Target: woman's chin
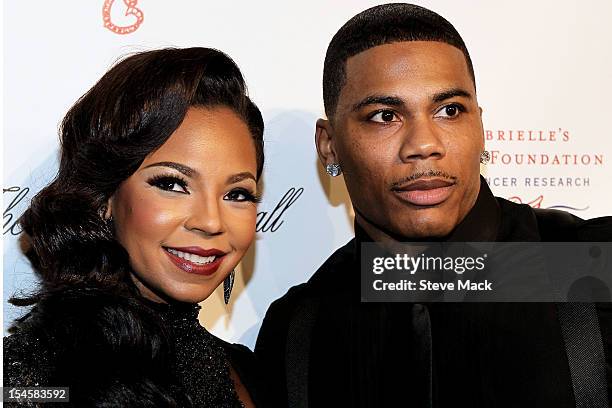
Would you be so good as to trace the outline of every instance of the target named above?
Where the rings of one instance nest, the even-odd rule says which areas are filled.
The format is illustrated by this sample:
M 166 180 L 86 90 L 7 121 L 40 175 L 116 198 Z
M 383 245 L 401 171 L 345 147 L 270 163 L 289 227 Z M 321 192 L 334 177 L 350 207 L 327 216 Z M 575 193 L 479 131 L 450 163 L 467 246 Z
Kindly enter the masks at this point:
M 210 289 L 198 288 L 193 288 L 193 290 L 188 290 L 189 288 L 182 287 L 181 290 L 173 291 L 168 293 L 165 297 L 172 300 L 180 302 L 191 303 L 200 303 L 208 299 L 213 292 L 215 288 Z

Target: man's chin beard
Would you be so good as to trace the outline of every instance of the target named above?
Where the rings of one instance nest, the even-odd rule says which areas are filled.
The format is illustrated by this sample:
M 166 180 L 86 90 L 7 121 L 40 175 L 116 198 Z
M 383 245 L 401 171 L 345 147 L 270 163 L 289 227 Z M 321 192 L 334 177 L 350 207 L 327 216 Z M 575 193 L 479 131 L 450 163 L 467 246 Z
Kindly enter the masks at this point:
M 355 213 L 356 222 L 370 235 L 372 235 L 372 231 L 376 231 L 378 237 L 369 237 L 375 240 L 379 238 L 391 240 L 398 242 L 431 242 L 442 241 L 446 239 L 451 232 L 435 232 L 422 230 L 404 231 L 379 224 L 363 214 L 356 206 L 353 206 Z

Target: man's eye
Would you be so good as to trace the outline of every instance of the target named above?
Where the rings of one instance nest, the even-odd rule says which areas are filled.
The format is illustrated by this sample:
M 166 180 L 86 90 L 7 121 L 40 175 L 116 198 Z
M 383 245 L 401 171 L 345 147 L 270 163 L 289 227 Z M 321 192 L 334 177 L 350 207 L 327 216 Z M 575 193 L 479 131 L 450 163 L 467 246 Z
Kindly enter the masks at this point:
M 465 110 L 462 105 L 456 104 L 450 104 L 443 107 L 436 113 L 435 117 L 438 117 L 453 118 L 457 116 L 461 113 L 465 111 Z
M 394 111 L 390 110 L 383 110 L 376 112 L 374 115 L 370 116 L 369 120 L 374 122 L 381 123 L 387 123 L 397 121 L 397 116 Z
M 148 181 L 149 184 L 158 188 L 165 191 L 172 191 L 182 193 L 188 193 L 187 188 L 186 189 L 187 183 L 183 180 L 174 176 L 158 176 Z

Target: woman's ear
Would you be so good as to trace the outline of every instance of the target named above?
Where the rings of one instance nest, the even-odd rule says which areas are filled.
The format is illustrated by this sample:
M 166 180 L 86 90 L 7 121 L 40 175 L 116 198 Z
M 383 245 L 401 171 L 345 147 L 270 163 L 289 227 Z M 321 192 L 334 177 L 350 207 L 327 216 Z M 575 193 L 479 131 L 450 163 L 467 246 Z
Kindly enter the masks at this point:
M 101 215 L 104 220 L 108 220 L 112 219 L 112 207 L 114 196 L 110 196 L 103 208 L 103 210 Z

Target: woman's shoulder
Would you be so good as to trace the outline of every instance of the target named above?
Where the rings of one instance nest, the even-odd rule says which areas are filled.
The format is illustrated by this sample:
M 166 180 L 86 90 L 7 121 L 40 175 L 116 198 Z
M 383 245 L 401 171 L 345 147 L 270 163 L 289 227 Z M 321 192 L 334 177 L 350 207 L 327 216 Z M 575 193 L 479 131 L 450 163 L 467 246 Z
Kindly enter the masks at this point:
M 254 402 L 255 406 L 260 407 L 270 406 L 269 400 L 270 384 L 268 384 L 261 368 L 260 362 L 254 352 L 246 346 L 238 343 L 230 343 L 220 339 L 222 345 L 233 368 L 239 376 L 243 386 L 247 389 L 250 396 Z
M 5 385 L 15 385 L 32 386 L 50 381 L 53 373 L 58 366 L 80 363 L 72 356 L 94 354 L 105 343 L 110 345 L 117 336 L 113 327 L 127 329 L 125 322 L 118 324 L 122 317 L 134 315 L 134 308 L 129 307 L 130 302 L 112 293 L 96 288 L 73 288 L 45 293 L 25 316 L 15 321 L 10 330 L 11 334 L 3 339 L 4 359 Z
M 219 342 L 225 351 L 226 355 L 232 366 L 241 376 L 241 377 L 245 375 L 251 377 L 257 375 L 258 369 L 258 362 L 254 352 L 250 350 L 247 346 L 237 343 L 231 343 L 219 338 L 217 338 Z
M 107 333 L 108 328 L 131 331 L 136 325 L 149 324 L 153 321 L 157 321 L 156 314 L 135 296 L 116 292 L 111 289 L 102 288 L 91 286 L 65 288 L 48 292 L 42 295 L 32 309 L 25 317 L 18 319 L 10 330 L 16 333 L 33 333 L 39 336 L 63 337 L 67 340 L 72 339 L 75 334 L 81 335 L 86 334 L 85 338 L 79 338 L 80 341 L 92 336 L 91 330 L 95 328 L 95 333 L 103 335 Z
M 244 359 L 249 360 L 255 358 L 253 351 L 246 346 L 242 344 L 236 343 L 231 343 L 221 339 L 219 341 L 230 357 L 235 357 L 239 359 Z
M 28 387 L 48 385 L 49 373 L 53 365 L 54 355 L 54 350 L 47 343 L 44 338 L 40 338 L 30 331 L 25 330 L 15 333 L 3 338 L 3 352 L 4 356 L 3 365 L 4 375 L 3 380 L 4 386 L 13 386 Z
M 40 297 L 29 313 L 14 322 L 10 330 L 13 334 L 6 339 L 13 346 L 19 346 L 24 349 L 50 349 L 56 352 L 63 352 L 93 344 L 101 345 L 101 338 L 111 343 L 118 342 L 131 335 L 139 337 L 144 325 L 154 326 L 154 314 L 139 304 L 137 300 L 101 288 L 91 287 L 77 287 L 47 292 Z
M 18 386 L 70 386 L 70 399 L 81 401 L 84 405 L 101 402 L 110 404 L 104 406 L 189 406 L 187 402 L 177 403 L 185 398 L 169 367 L 170 349 L 164 330 L 154 312 L 136 299 L 97 288 L 73 288 L 59 292 L 49 293 L 42 297 L 27 317 L 19 320 L 12 329 L 13 334 L 4 339 L 4 355 L 5 385 Z
M 65 290 L 43 294 L 28 313 L 14 322 L 9 331 L 10 335 L 3 338 L 4 370 L 4 386 L 28 386 L 51 385 L 52 372 L 57 365 L 57 357 L 61 352 L 75 337 L 75 333 L 84 327 L 79 321 L 91 325 L 91 313 L 93 308 L 80 300 L 87 299 L 92 292 L 88 291 Z

